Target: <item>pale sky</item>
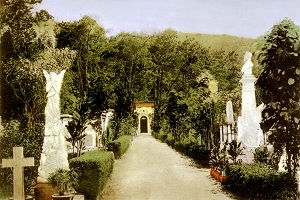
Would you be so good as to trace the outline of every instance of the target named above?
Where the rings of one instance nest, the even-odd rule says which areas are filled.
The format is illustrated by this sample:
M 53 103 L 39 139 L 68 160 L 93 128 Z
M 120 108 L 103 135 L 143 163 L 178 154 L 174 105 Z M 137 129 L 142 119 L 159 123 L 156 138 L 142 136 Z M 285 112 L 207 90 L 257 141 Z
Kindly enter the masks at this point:
M 36 9 L 44 9 L 54 16 L 56 21 L 69 21 L 78 20 L 85 15 L 89 15 L 99 23 L 99 25 L 107 30 L 107 35 L 116 35 L 122 31 L 126 32 L 149 33 L 159 32 L 169 28 L 181 32 L 217 34 L 226 34 L 244 37 L 256 38 L 264 34 L 271 29 L 273 25 L 280 22 L 286 17 L 292 20 L 296 25 L 300 25 L 300 0 L 44 0 Z

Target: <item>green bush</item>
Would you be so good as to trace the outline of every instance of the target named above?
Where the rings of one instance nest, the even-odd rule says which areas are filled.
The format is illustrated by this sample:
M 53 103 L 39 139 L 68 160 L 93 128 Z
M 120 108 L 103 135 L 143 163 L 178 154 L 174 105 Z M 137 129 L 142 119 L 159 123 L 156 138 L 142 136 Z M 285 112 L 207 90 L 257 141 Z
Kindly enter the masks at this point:
M 113 152 L 116 159 L 119 158 L 126 152 L 130 145 L 131 139 L 132 136 L 128 135 L 124 135 L 120 137 L 119 138 L 108 143 L 108 146 L 107 144 L 108 151 L 112 151 Z
M 228 164 L 225 169 L 227 179 L 224 183 L 224 187 L 233 193 L 247 198 L 262 199 L 291 199 L 296 198 L 298 189 L 298 184 L 296 179 L 285 172 L 277 172 L 276 170 L 270 169 L 267 165 L 254 163 L 255 164 L 240 164 L 236 165 L 232 164 Z
M 81 157 L 74 158 L 69 161 L 70 167 L 72 169 L 78 174 L 78 179 L 79 185 L 74 189 L 78 192 L 84 195 L 87 200 L 92 200 L 96 199 L 103 189 L 107 181 L 107 180 L 113 169 L 114 161 L 114 157 L 111 152 L 95 150 L 96 151 L 91 151 L 84 153 Z
M 174 148 L 175 142 L 175 140 L 173 138 L 167 137 L 165 140 L 166 143 L 173 148 Z
M 273 149 L 272 151 L 268 151 L 268 150 L 267 146 L 260 146 L 256 148 L 254 154 L 254 159 L 256 163 L 261 163 L 266 164 L 272 168 L 276 170 L 278 169 L 278 164 L 280 160 L 280 156 L 278 156 L 274 153 Z
M 196 143 L 192 142 L 187 142 L 177 141 L 175 142 L 174 143 L 174 149 L 178 151 L 191 158 L 199 164 L 200 164 L 204 167 L 208 167 L 210 151 L 205 149 L 205 147 Z
M 202 165 L 202 167 L 209 167 L 209 161 L 210 151 L 205 148 L 204 146 L 194 143 L 188 143 L 190 144 L 185 144 L 184 149 L 185 147 L 185 154 L 195 160 L 197 163 Z
M 24 184 L 25 194 L 30 194 L 32 187 L 35 182 L 38 175 L 38 168 L 42 149 L 43 139 L 43 135 L 41 134 L 43 131 L 42 126 L 39 124 L 36 125 L 36 131 L 28 130 L 25 123 L 22 123 L 16 120 L 12 120 L 2 124 L 4 125 L 3 130 L 1 130 L 0 139 L 0 161 L 3 159 L 9 159 L 13 157 L 13 147 L 18 146 L 23 147 L 24 157 L 34 157 L 35 166 L 29 167 L 24 167 Z M 13 172 L 12 168 L 0 168 L 0 183 L 6 183 L 4 184 L 0 184 L 0 196 L 8 195 L 12 195 L 13 175 L 12 177 Z
M 167 134 L 157 134 L 157 139 L 163 142 L 166 140 L 167 136 Z
M 209 167 L 209 163 L 210 151 L 205 149 L 205 147 L 194 142 L 175 141 L 173 138 L 167 137 L 165 140 L 166 143 L 177 151 L 191 158 L 203 167 Z

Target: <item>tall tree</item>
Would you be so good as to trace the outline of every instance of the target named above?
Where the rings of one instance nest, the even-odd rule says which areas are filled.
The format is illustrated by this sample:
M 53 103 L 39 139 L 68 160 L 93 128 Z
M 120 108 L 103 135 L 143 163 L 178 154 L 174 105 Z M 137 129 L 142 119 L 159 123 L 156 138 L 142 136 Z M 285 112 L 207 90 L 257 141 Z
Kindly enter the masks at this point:
M 0 8 L 0 74 L 0 86 L 0 103 L 1 113 L 2 119 L 7 120 L 14 118 L 21 117 L 17 114 L 23 112 L 22 108 L 23 106 L 21 101 L 15 97 L 12 89 L 5 79 L 6 75 L 4 71 L 4 66 L 10 59 L 22 57 L 31 57 L 37 53 L 38 43 L 32 41 L 36 36 L 35 32 L 33 28 L 34 18 L 32 15 L 31 10 L 36 3 L 40 3 L 42 0 L 16 0 L 12 1 L 6 0 L 2 0 Z
M 3 72 L 3 77 L 10 89 L 13 93 L 13 97 L 15 97 L 20 101 L 20 105 L 24 108 L 24 118 L 27 124 L 27 129 L 35 129 L 35 125 L 37 121 L 43 121 L 43 109 L 45 106 L 45 91 L 44 87 L 45 81 L 42 72 L 43 69 L 49 71 L 60 72 L 60 70 L 69 68 L 72 60 L 74 58 L 75 52 L 73 52 L 68 49 L 55 49 L 55 34 L 54 30 L 56 25 L 52 18 L 47 11 L 42 10 L 33 17 L 29 17 L 34 21 L 28 22 L 30 25 L 30 31 L 35 37 L 23 44 L 19 44 L 14 47 L 14 51 L 18 52 L 18 55 L 10 54 L 12 55 L 8 57 L 2 62 Z M 16 43 L 20 43 L 20 41 L 15 41 Z M 2 97 L 7 98 L 7 95 Z
M 274 144 L 274 149 L 278 157 L 280 156 L 284 147 L 287 154 L 286 165 L 289 173 L 295 173 L 299 162 L 300 138 L 300 103 L 300 95 L 299 91 L 300 83 L 300 78 L 299 39 L 299 27 L 295 25 L 290 19 L 285 19 L 281 22 L 273 26 L 272 30 L 265 36 L 265 43 L 264 43 L 259 56 L 264 69 L 257 81 L 257 85 L 261 88 L 262 101 L 266 104 L 266 108 L 262 112 L 263 119 L 261 125 L 264 132 L 270 131 L 271 133 L 269 138 L 270 142 Z

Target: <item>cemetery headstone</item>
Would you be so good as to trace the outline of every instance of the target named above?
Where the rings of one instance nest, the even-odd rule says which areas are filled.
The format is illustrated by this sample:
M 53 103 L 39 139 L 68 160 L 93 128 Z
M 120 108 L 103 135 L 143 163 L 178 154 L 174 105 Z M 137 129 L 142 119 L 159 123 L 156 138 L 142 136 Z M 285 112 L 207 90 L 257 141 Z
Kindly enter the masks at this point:
M 230 102 L 229 100 L 226 104 L 226 121 L 228 124 L 232 124 L 234 123 L 233 108 L 231 100 Z
M 91 125 L 87 125 L 87 127 L 84 132 L 86 134 L 85 139 L 85 147 L 87 150 L 91 150 L 96 148 L 97 146 L 96 147 L 97 140 L 96 142 L 97 138 L 97 132 L 93 129 Z
M 6 168 L 7 167 L 12 167 L 13 169 L 13 198 L 16 200 L 23 200 L 25 199 L 24 186 L 24 178 L 23 171 L 25 166 L 34 166 L 34 159 L 33 157 L 25 158 L 23 156 L 23 147 L 13 147 L 13 159 L 2 159 L 2 167 Z
M 62 123 L 60 119 L 60 105 L 59 101 L 60 97 L 59 95 L 65 70 L 58 74 L 53 72 L 49 72 L 43 71 L 46 81 L 47 103 L 45 109 L 45 129 L 44 140 L 40 162 L 40 165 L 38 171 L 39 175 L 37 181 L 39 183 L 47 183 L 47 179 L 50 173 L 59 168 L 65 169 L 69 169 L 68 158 L 67 146 L 65 136 L 69 137 L 69 133 Z

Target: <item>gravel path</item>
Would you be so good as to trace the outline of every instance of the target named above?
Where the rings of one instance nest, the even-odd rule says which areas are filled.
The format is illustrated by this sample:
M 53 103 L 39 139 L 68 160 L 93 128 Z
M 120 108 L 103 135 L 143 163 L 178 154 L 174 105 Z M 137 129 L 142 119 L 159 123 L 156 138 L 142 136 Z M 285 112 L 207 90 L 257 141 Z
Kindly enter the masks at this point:
M 114 169 L 112 174 L 102 193 L 101 199 L 108 200 L 186 200 L 197 200 L 201 199 L 206 200 L 219 200 L 234 199 L 229 195 L 222 191 L 220 184 L 211 178 L 209 174 L 209 169 L 203 169 L 192 166 L 191 160 L 184 157 L 180 154 L 169 147 L 165 144 L 158 141 L 149 135 L 141 135 L 134 138 L 131 145 L 125 155 L 123 155 L 121 159 L 115 161 Z

